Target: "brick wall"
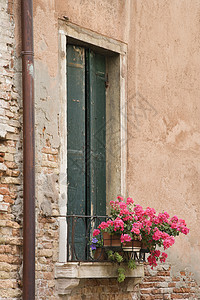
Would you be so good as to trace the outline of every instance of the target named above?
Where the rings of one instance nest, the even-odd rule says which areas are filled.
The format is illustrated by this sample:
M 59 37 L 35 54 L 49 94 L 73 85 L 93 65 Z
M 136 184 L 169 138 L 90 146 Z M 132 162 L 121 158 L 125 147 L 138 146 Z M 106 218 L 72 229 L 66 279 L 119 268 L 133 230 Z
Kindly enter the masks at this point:
M 21 74 L 16 72 L 15 59 L 14 21 L 13 10 L 13 1 L 6 1 L 0 0 L 0 299 L 17 299 L 21 297 L 21 280 L 20 271 L 22 259 L 22 243 L 21 224 L 19 215 L 22 211 L 21 198 L 22 189 L 21 170 L 22 153 L 21 136 L 20 131 L 21 127 L 20 120 L 21 117 L 20 108 L 21 99 L 18 93 L 17 78 Z
M 193 300 L 200 299 L 200 290 L 196 282 L 195 282 L 191 273 L 183 271 L 179 271 L 179 273 L 174 276 L 172 272 L 171 268 L 169 264 L 164 264 L 166 265 L 161 265 L 156 268 L 152 270 L 147 264 L 145 267 L 145 277 L 143 281 L 139 286 L 140 294 L 140 300 L 166 299 L 189 299 Z
M 140 298 L 138 286 L 137 286 L 132 290 L 134 291 L 127 291 L 127 280 L 123 283 L 119 284 L 117 283 L 117 279 L 90 279 L 86 280 L 83 280 L 82 284 L 78 289 L 74 291 L 69 299 L 70 300 L 92 300 L 96 299 L 105 300 L 139 300 Z
M 132 291 L 127 291 L 127 278 L 123 284 L 118 284 L 116 279 L 112 279 L 84 280 L 79 288 L 72 293 L 70 300 L 78 300 L 87 299 L 91 300 L 95 299 L 108 300 L 148 300 L 161 299 L 165 300 L 172 299 L 182 299 L 195 300 L 200 299 L 200 291 L 198 286 L 196 282 L 192 278 L 192 274 L 181 271 L 175 277 L 172 273 L 171 268 L 169 264 L 165 264 L 159 266 L 153 270 L 147 265 L 145 265 L 145 276 L 142 283 L 134 287 Z
M 175 276 L 172 275 L 171 268 L 169 264 L 159 266 L 153 270 L 147 265 L 145 265 L 145 276 L 142 283 L 135 286 L 130 292 L 129 288 L 127 289 L 128 284 L 126 279 L 124 283 L 118 284 L 116 279 L 109 279 L 83 280 L 80 286 L 72 292 L 70 300 L 78 300 L 87 299 L 91 300 L 95 299 L 108 300 L 148 300 L 161 299 L 165 300 L 174 299 L 182 299 L 195 300 L 200 299 L 200 291 L 198 286 L 196 282 L 192 278 L 192 274 L 181 271 Z
M 58 199 L 59 195 L 58 190 L 58 149 L 51 147 L 51 144 L 48 139 L 37 140 L 37 148 L 39 149 L 38 158 L 41 157 L 41 167 L 36 168 L 36 189 L 36 213 L 37 211 L 36 218 L 36 300 L 44 300 L 48 299 L 55 300 L 59 298 L 56 292 L 56 282 L 54 276 L 55 263 L 58 262 L 58 242 L 59 238 L 58 217 L 59 212 L 58 209 Z

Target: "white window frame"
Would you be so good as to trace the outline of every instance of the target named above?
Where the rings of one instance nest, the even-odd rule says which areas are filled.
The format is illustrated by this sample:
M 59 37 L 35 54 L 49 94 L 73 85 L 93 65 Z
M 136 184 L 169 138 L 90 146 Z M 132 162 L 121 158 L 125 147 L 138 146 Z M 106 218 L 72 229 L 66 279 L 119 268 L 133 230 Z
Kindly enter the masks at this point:
M 59 208 L 60 212 L 59 223 L 59 263 L 67 263 L 67 224 L 66 220 L 67 208 L 67 124 L 67 93 L 66 70 L 66 53 L 67 37 L 69 37 L 106 50 L 114 52 L 119 55 L 119 98 L 115 101 L 119 101 L 119 117 L 120 121 L 119 128 L 119 134 L 118 138 L 120 142 L 120 160 L 119 165 L 114 173 L 119 172 L 119 176 L 120 180 L 114 182 L 113 187 L 113 191 L 118 191 L 121 195 L 126 196 L 126 183 L 127 161 L 127 82 L 127 44 L 107 37 L 78 26 L 69 22 L 59 20 L 59 77 L 60 87 L 59 85 L 61 110 L 60 115 L 60 182 L 60 189 Z M 110 192 L 106 192 L 107 198 L 114 196 L 116 197 L 115 193 Z

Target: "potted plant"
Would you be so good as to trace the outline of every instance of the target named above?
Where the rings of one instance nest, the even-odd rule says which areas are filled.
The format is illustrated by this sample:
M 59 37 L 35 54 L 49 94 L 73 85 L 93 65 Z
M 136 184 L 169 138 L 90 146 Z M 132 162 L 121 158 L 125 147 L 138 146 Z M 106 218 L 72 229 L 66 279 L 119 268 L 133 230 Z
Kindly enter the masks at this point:
M 135 263 L 134 263 L 131 255 L 124 255 L 124 252 L 129 251 L 139 251 L 141 244 L 148 249 L 149 255 L 147 259 L 152 268 L 158 265 L 156 261 L 165 262 L 167 255 L 164 251 L 157 249 L 157 247 L 161 247 L 165 250 L 170 247 L 175 243 L 175 237 L 182 233 L 186 235 L 189 231 L 184 220 L 174 216 L 171 219 L 167 212 L 156 214 L 155 209 L 148 207 L 144 210 L 142 206 L 134 204 L 134 200 L 129 197 L 126 200 L 122 197 L 118 196 L 115 201 L 110 201 L 111 211 L 109 220 L 100 224 L 93 232 L 93 238 L 99 239 L 100 236 L 106 233 L 109 234 L 112 241 L 113 236 L 117 236 L 121 243 L 121 250 L 117 251 L 113 248 L 107 251 L 109 260 L 120 262 L 127 261 L 131 268 L 135 267 Z M 125 278 L 125 272 L 123 271 L 124 276 L 118 277 L 118 281 L 122 282 L 122 277 Z M 105 240 L 104 245 L 100 246 L 105 248 Z M 110 246 L 116 246 L 111 244 L 110 244 Z
M 103 239 L 99 237 L 96 237 L 95 235 L 95 231 L 97 230 L 99 234 L 100 233 L 99 230 L 96 229 L 96 230 L 94 230 L 92 239 L 91 240 L 89 244 L 93 254 L 93 258 L 96 260 L 101 261 L 107 259 L 107 258 L 103 245 Z

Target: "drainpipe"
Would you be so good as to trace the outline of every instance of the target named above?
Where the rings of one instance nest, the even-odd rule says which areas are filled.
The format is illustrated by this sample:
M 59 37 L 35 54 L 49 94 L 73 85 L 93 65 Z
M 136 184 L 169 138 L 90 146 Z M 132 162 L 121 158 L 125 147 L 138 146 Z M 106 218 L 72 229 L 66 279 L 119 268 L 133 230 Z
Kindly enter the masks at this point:
M 22 38 L 22 74 L 23 96 L 23 300 L 35 300 L 35 148 L 34 125 L 34 78 L 33 71 L 34 67 L 33 62 L 33 23 L 32 0 L 22 0 L 21 3 Z

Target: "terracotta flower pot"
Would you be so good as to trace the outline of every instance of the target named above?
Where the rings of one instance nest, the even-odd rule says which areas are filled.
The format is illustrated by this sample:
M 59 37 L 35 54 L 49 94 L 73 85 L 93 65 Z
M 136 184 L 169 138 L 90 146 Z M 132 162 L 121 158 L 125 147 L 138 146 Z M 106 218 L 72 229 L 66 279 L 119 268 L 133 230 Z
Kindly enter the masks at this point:
M 145 253 L 149 253 L 149 251 L 148 246 L 144 243 L 142 242 L 141 248 L 141 252 Z
M 121 247 L 121 244 L 120 235 L 112 235 L 106 232 L 103 233 L 103 238 L 104 246 L 107 247 Z
M 107 260 L 107 256 L 105 252 L 105 249 L 103 248 L 96 248 L 95 252 L 94 253 L 94 260 L 101 261 Z
M 136 252 L 140 251 L 142 244 L 142 242 L 138 240 L 131 240 L 133 241 L 123 243 L 122 247 L 123 251 L 138 251 Z

